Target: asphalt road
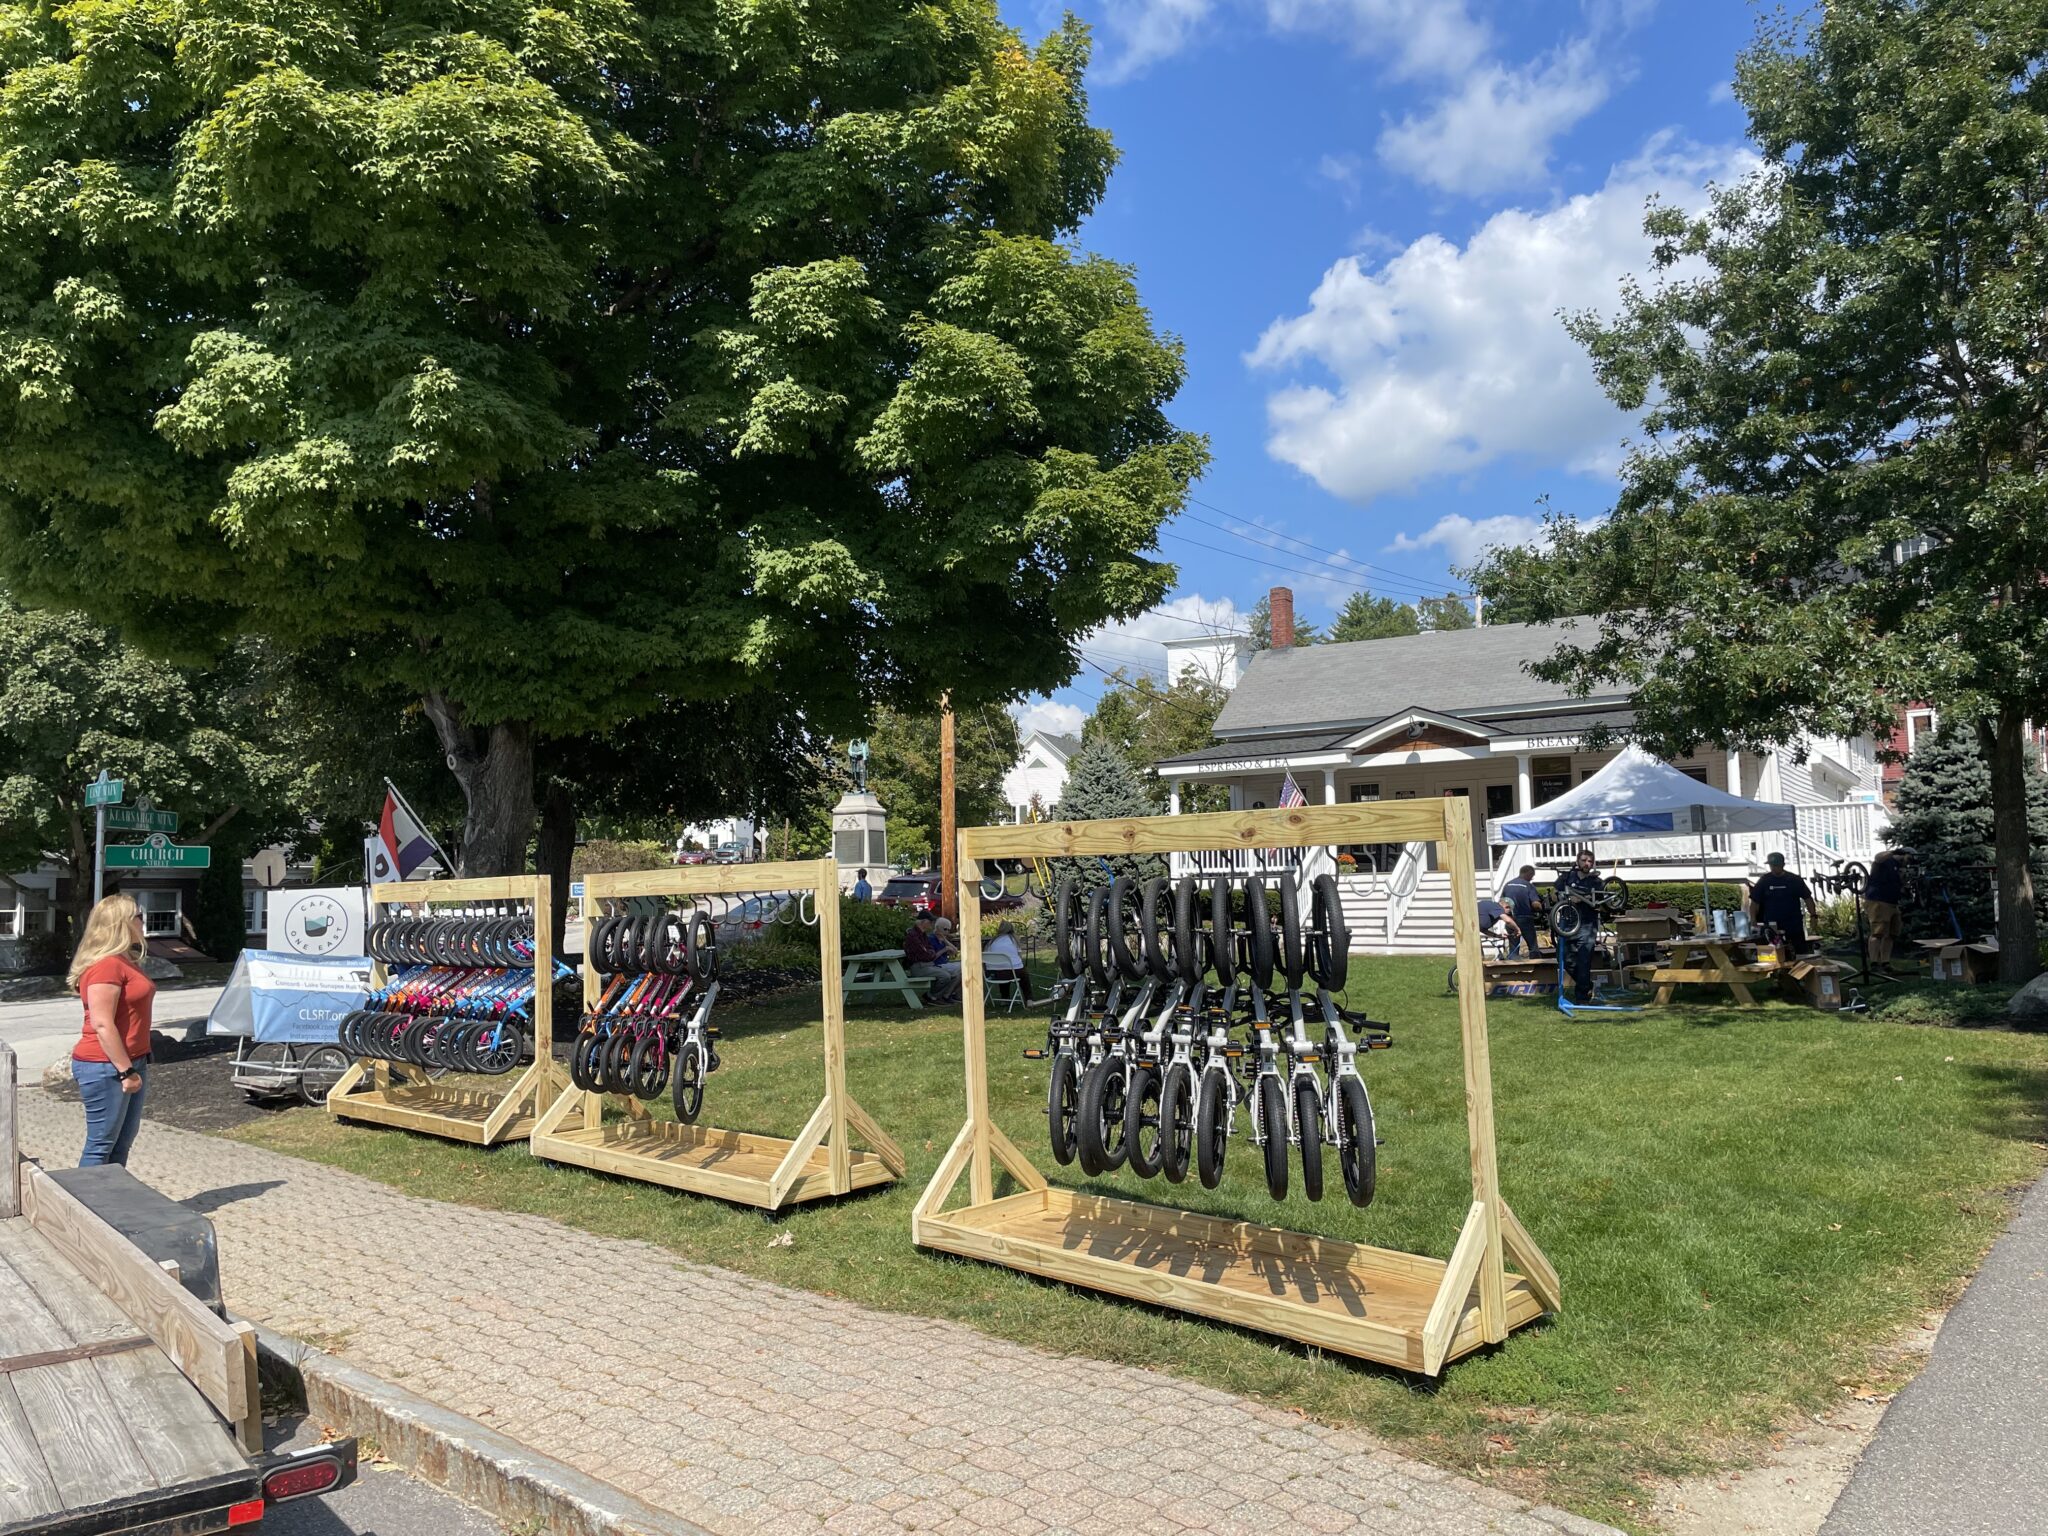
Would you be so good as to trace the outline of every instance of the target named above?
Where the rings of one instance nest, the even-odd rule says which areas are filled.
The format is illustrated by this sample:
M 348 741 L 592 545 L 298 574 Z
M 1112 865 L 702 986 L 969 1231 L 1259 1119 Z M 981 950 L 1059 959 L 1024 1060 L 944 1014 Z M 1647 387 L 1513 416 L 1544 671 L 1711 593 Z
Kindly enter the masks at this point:
M 1940 1331 L 1930 1362 L 1888 1408 L 1867 1451 L 1822 1529 L 1821 1536 L 2011 1536 L 2048 1529 L 2048 1310 L 2048 1178 L 2036 1184 Z
M 355 1484 L 335 1495 L 278 1506 L 255 1528 L 265 1536 L 508 1536 L 506 1528 L 487 1515 L 403 1473 L 385 1467 L 363 1467 Z M 264 1439 L 271 1450 L 311 1446 L 322 1439 L 317 1427 L 301 1419 L 270 1426 Z
M 0 1038 L 16 1051 L 20 1081 L 36 1083 L 47 1065 L 69 1053 L 81 1030 L 81 1003 L 69 996 L 53 1000 L 0 1003 Z M 224 989 L 218 986 L 160 989 L 155 1002 L 153 1025 L 158 1031 L 176 1036 L 196 1021 L 203 1021 Z

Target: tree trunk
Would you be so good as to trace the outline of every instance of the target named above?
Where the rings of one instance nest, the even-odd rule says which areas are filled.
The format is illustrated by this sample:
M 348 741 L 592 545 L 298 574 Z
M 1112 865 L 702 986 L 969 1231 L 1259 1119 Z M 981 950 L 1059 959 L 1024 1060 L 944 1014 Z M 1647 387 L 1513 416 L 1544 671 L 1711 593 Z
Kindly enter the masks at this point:
M 92 829 L 88 829 L 77 806 L 66 805 L 66 816 L 71 844 L 71 877 L 68 907 L 69 933 L 65 935 L 65 946 L 68 951 L 83 934 L 86 919 L 93 905 L 94 859 L 96 852 Z
M 421 702 L 465 797 L 466 813 L 458 873 L 465 877 L 524 874 L 535 821 L 533 748 L 531 722 L 510 721 L 479 728 L 468 723 L 462 705 L 437 692 L 426 694 Z
M 1995 870 L 1998 905 L 1999 977 L 2002 982 L 2017 985 L 2030 980 L 2039 970 L 2037 918 L 2032 878 L 2023 714 L 2016 706 L 2004 705 L 1995 719 L 1978 723 L 1979 740 L 1990 771 Z
M 575 812 L 573 798 L 567 787 L 558 782 L 550 783 L 542 804 L 536 864 L 537 872 L 550 878 L 553 919 L 552 935 L 553 953 L 561 953 L 570 898 L 571 872 L 575 842 Z

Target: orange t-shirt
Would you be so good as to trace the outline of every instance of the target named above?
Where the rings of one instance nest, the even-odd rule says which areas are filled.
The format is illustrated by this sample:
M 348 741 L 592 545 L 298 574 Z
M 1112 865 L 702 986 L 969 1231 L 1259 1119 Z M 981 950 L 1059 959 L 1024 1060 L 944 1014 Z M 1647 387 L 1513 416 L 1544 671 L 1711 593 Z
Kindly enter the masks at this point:
M 102 958 L 80 976 L 79 991 L 82 1003 L 93 985 L 118 984 L 121 988 L 116 1007 L 115 1020 L 131 1059 L 150 1053 L 152 1016 L 156 984 L 124 956 L 115 955 Z M 92 1025 L 88 1003 L 80 1041 L 72 1053 L 75 1059 L 102 1062 L 109 1060 Z

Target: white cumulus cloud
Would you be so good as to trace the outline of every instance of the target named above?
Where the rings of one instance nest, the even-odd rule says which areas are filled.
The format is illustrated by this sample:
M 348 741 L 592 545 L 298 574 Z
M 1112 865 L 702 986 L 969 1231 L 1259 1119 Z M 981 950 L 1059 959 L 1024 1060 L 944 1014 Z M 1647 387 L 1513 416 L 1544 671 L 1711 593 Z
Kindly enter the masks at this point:
M 1105 26 L 1117 46 L 1097 72 L 1102 83 L 1113 84 L 1132 78 L 1159 61 L 1172 56 L 1189 46 L 1208 20 L 1214 8 L 1213 0 L 1106 0 Z
M 1756 162 L 1740 147 L 1702 149 L 1659 135 L 1637 157 L 1614 167 L 1603 187 L 1540 211 L 1506 209 L 1489 218 L 1463 246 L 1432 233 L 1376 265 L 1367 255 L 1347 255 L 1327 270 L 1303 313 L 1272 323 L 1247 358 L 1254 368 L 1323 375 L 1285 383 L 1268 396 L 1268 450 L 1334 494 L 1360 504 L 1513 456 L 1587 472 L 1613 467 L 1630 422 L 1600 392 L 1583 352 L 1564 330 L 1561 312 L 1615 308 L 1622 278 L 1649 269 L 1649 243 L 1641 230 L 1645 202 L 1654 195 L 1687 209 L 1703 206 L 1705 184 L 1744 175 Z
M 1270 25 L 1281 31 L 1314 31 L 1341 37 L 1359 53 L 1385 57 L 1393 74 L 1400 78 L 1459 75 L 1475 66 L 1491 47 L 1492 35 L 1485 23 L 1473 16 L 1464 0 L 1265 0 Z
M 1478 196 L 1539 182 L 1548 175 L 1552 143 L 1607 99 L 1612 85 L 1589 38 L 1579 38 L 1545 57 L 1515 68 L 1494 61 L 1467 72 L 1452 90 L 1419 115 L 1408 115 L 1382 132 L 1377 147 L 1383 163 L 1419 181 L 1457 195 Z
M 1086 716 L 1080 707 L 1048 698 L 1040 698 L 1013 705 L 1010 710 L 1021 735 L 1027 736 L 1035 730 L 1060 735 L 1078 735 Z
M 1461 514 L 1448 514 L 1418 535 L 1399 534 L 1387 548 L 1391 552 L 1441 551 L 1448 565 L 1458 568 L 1473 566 L 1488 549 L 1510 546 L 1537 545 L 1547 542 L 1545 525 L 1539 516 L 1504 514 L 1474 520 Z
M 1229 598 L 1211 599 L 1194 593 L 1176 597 L 1134 618 L 1100 627 L 1080 643 L 1085 665 L 1079 682 L 1092 686 L 1104 682 L 1102 672 L 1123 669 L 1134 675 L 1145 671 L 1163 679 L 1168 667 L 1167 641 L 1247 633 L 1249 616 Z

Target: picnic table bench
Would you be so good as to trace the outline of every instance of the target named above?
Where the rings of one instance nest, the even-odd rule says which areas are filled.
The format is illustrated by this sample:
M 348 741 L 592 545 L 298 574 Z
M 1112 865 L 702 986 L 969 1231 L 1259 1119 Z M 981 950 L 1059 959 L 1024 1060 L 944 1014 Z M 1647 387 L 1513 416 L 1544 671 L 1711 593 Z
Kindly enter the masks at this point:
M 892 992 L 899 992 L 906 1005 L 915 1008 L 923 1007 L 923 994 L 928 992 L 934 979 L 930 976 L 911 976 L 906 968 L 904 952 L 900 948 L 845 956 L 845 968 L 842 977 L 842 996 L 848 1005 L 859 999 Z
M 1741 962 L 1740 951 L 1748 942 L 1729 938 L 1708 937 L 1673 941 L 1665 957 L 1654 965 L 1630 967 L 1630 972 L 1640 975 L 1656 989 L 1653 1000 L 1656 1005 L 1668 1005 L 1678 985 L 1725 985 L 1739 1007 L 1748 1008 L 1759 1006 L 1750 988 L 1773 977 L 1780 967 L 1775 964 Z

